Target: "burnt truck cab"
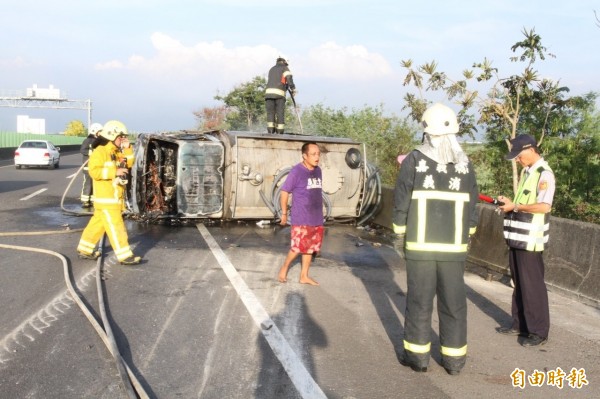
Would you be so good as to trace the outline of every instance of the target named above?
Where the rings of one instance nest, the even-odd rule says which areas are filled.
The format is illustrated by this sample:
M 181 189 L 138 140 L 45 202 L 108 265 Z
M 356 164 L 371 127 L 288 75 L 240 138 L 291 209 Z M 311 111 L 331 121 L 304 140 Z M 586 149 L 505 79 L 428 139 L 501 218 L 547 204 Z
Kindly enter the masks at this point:
M 381 189 L 372 183 L 379 181 L 373 177 L 374 169 L 366 164 L 364 145 L 346 138 L 339 138 L 285 134 L 279 135 L 219 130 L 206 132 L 192 131 L 140 134 L 135 144 L 135 161 L 132 171 L 131 203 L 134 215 L 146 220 L 173 220 L 218 219 L 222 220 L 249 219 L 270 220 L 280 218 L 279 189 L 291 167 L 302 160 L 300 149 L 305 142 L 317 142 L 321 151 L 320 167 L 323 173 L 323 194 L 325 215 L 328 220 L 358 220 L 372 212 L 378 201 L 378 195 L 372 191 Z

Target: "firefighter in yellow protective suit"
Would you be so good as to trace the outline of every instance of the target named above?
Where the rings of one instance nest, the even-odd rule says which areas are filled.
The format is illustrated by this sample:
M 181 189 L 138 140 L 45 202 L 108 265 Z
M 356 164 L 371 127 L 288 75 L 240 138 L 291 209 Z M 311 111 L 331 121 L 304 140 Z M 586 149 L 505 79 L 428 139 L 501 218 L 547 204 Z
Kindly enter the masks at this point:
M 105 232 L 108 236 L 109 241 L 118 260 L 121 264 L 128 265 L 139 264 L 142 258 L 134 255 L 128 243 L 128 237 L 122 215 L 125 205 L 124 197 L 129 169 L 134 162 L 133 150 L 127 138 L 127 130 L 124 124 L 118 121 L 112 120 L 104 125 L 97 138 L 92 145 L 93 150 L 89 160 L 89 173 L 93 181 L 94 203 L 94 213 L 82 234 L 77 250 L 81 258 L 95 260 L 100 256 L 100 252 L 95 248 Z

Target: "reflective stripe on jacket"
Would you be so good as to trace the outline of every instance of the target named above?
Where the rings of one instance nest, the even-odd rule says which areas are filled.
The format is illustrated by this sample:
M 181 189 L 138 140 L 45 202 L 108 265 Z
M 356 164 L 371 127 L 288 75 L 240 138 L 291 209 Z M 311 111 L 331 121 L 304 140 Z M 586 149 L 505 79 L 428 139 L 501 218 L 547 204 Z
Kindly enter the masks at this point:
M 475 232 L 479 217 L 476 207 L 478 192 L 475 174 L 471 163 L 464 165 L 449 164 L 445 165 L 437 163 L 420 152 L 415 150 L 408 155 L 404 160 L 395 186 L 393 220 L 394 231 L 398 234 L 405 234 L 405 255 L 407 259 L 419 260 L 462 261 L 466 259 L 469 236 Z
M 296 89 L 293 81 L 292 74 L 286 64 L 278 63 L 269 70 L 268 76 L 267 87 L 265 91 L 265 98 L 271 98 L 269 99 L 285 97 L 288 86 L 292 90 Z
M 543 251 L 547 245 L 549 238 L 549 213 L 510 212 L 505 216 L 504 223 L 504 237 L 509 247 L 537 252 Z M 545 163 L 533 171 L 526 177 L 522 178 L 519 184 L 515 198 L 513 202 L 519 205 L 528 205 L 537 203 L 538 185 L 542 171 L 552 171 L 548 165 Z
M 88 166 L 90 175 L 93 180 L 94 203 L 94 207 L 98 209 L 125 209 L 124 202 L 124 195 L 125 187 L 115 180 L 119 159 L 123 158 L 127 160 L 127 167 L 130 168 L 133 164 L 134 159 L 132 146 L 122 152 L 111 142 L 103 146 L 99 146 L 94 149 L 90 157 Z

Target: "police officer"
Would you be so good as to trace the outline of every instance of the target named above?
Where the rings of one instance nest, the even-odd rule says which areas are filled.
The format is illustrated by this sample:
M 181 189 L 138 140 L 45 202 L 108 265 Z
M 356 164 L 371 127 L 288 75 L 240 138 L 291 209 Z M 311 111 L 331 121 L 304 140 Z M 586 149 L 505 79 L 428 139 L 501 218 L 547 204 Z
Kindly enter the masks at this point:
M 275 133 L 284 134 L 285 120 L 284 118 L 286 99 L 286 92 L 289 87 L 293 96 L 295 95 L 296 91 L 295 85 L 293 81 L 292 74 L 289 69 L 287 61 L 283 57 L 278 57 L 276 61 L 276 65 L 269 70 L 268 76 L 267 87 L 265 93 L 265 98 L 267 118 L 267 127 L 268 133 Z
M 128 243 L 128 237 L 122 215 L 125 205 L 124 199 L 125 189 L 128 179 L 129 168 L 134 164 L 133 150 L 127 138 L 128 133 L 124 124 L 118 121 L 112 120 L 105 124 L 93 144 L 93 149 L 89 162 L 89 173 L 93 180 L 94 194 L 94 213 L 82 234 L 77 250 L 81 258 L 96 260 L 100 254 L 95 248 L 105 231 L 119 263 L 126 265 L 132 265 L 141 263 L 141 257 L 134 255 Z
M 500 327 L 496 330 L 503 335 L 520 335 L 526 338 L 520 343 L 527 348 L 545 344 L 548 338 L 550 323 L 547 288 L 544 279 L 544 263 L 542 255 L 549 238 L 549 219 L 555 188 L 555 178 L 552 170 L 540 154 L 535 138 L 524 133 L 511 140 L 511 150 L 506 157 L 507 160 L 515 160 L 524 167 L 514 200 L 500 195 L 497 199 L 505 204 L 499 207 L 505 213 L 504 228 L 504 236 L 509 247 L 509 265 L 514 285 L 512 300 L 512 324 L 508 327 Z
M 83 208 L 90 208 L 93 204 L 93 187 L 92 180 L 89 174 L 89 164 L 83 167 L 83 183 L 80 198 Z M 93 123 L 89 129 L 89 133 L 85 140 L 82 143 L 80 150 L 82 157 L 82 163 L 85 164 L 89 159 L 92 149 L 92 145 L 98 134 L 102 129 L 102 125 L 99 123 Z
M 406 261 L 408 285 L 404 332 L 404 349 L 399 362 L 417 372 L 426 372 L 430 358 L 433 298 L 437 296 L 442 366 L 451 375 L 459 374 L 465 363 L 467 350 L 467 310 L 464 271 L 469 238 L 475 231 L 478 219 L 476 208 L 478 190 L 473 166 L 457 142 L 455 134 L 460 130 L 454 110 L 439 103 L 428 108 L 423 115 L 422 122 L 424 129 L 423 143 L 410 153 L 402 162 L 395 188 L 393 218 L 394 232 L 400 236 L 400 246 Z

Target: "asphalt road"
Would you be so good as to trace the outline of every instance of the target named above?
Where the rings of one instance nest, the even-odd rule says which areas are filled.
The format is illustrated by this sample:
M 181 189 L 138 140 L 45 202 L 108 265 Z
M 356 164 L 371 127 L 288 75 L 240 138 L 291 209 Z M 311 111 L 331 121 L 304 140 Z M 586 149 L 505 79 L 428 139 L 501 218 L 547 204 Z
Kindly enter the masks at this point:
M 503 282 L 485 280 L 475 273 L 467 273 L 469 326 L 467 366 L 459 376 L 449 376 L 440 365 L 436 313 L 432 325 L 432 359 L 428 373 L 415 373 L 399 364 L 395 352 L 402 344 L 406 287 L 404 265 L 382 233 L 341 225 L 327 226 L 322 256 L 316 259 L 310 274 L 322 285 L 315 287 L 298 284 L 299 264 L 292 268 L 287 285 L 276 282 L 276 274 L 287 250 L 290 229 L 274 226 L 261 228 L 250 222 L 180 227 L 150 225 L 127 221 L 131 244 L 146 261 L 137 267 L 118 266 L 109 247 L 101 283 L 113 329 L 121 353 L 150 398 L 456 398 L 471 397 L 504 398 L 600 397 L 600 311 L 550 292 L 552 328 L 549 344 L 538 348 L 521 348 L 516 338 L 497 335 L 495 327 L 509 323 L 511 288 Z M 0 247 L 0 398 L 126 398 L 111 354 L 66 289 L 63 264 L 57 257 L 40 253 Z M 80 165 L 80 156 L 63 154 L 60 170 L 15 169 L 10 162 L 0 162 L 0 245 L 41 248 L 59 253 L 67 257 L 69 278 L 100 321 L 96 287 L 96 262 L 77 259 L 75 247 L 88 218 L 62 213 L 59 204 L 72 175 Z M 77 211 L 79 180 L 66 195 L 65 206 Z M 561 368 L 565 372 L 562 389 L 547 379 Z M 522 388 L 510 374 L 526 376 Z M 51 234 L 13 235 L 17 232 L 47 232 Z M 542 375 L 546 378 L 541 384 L 532 377 Z

